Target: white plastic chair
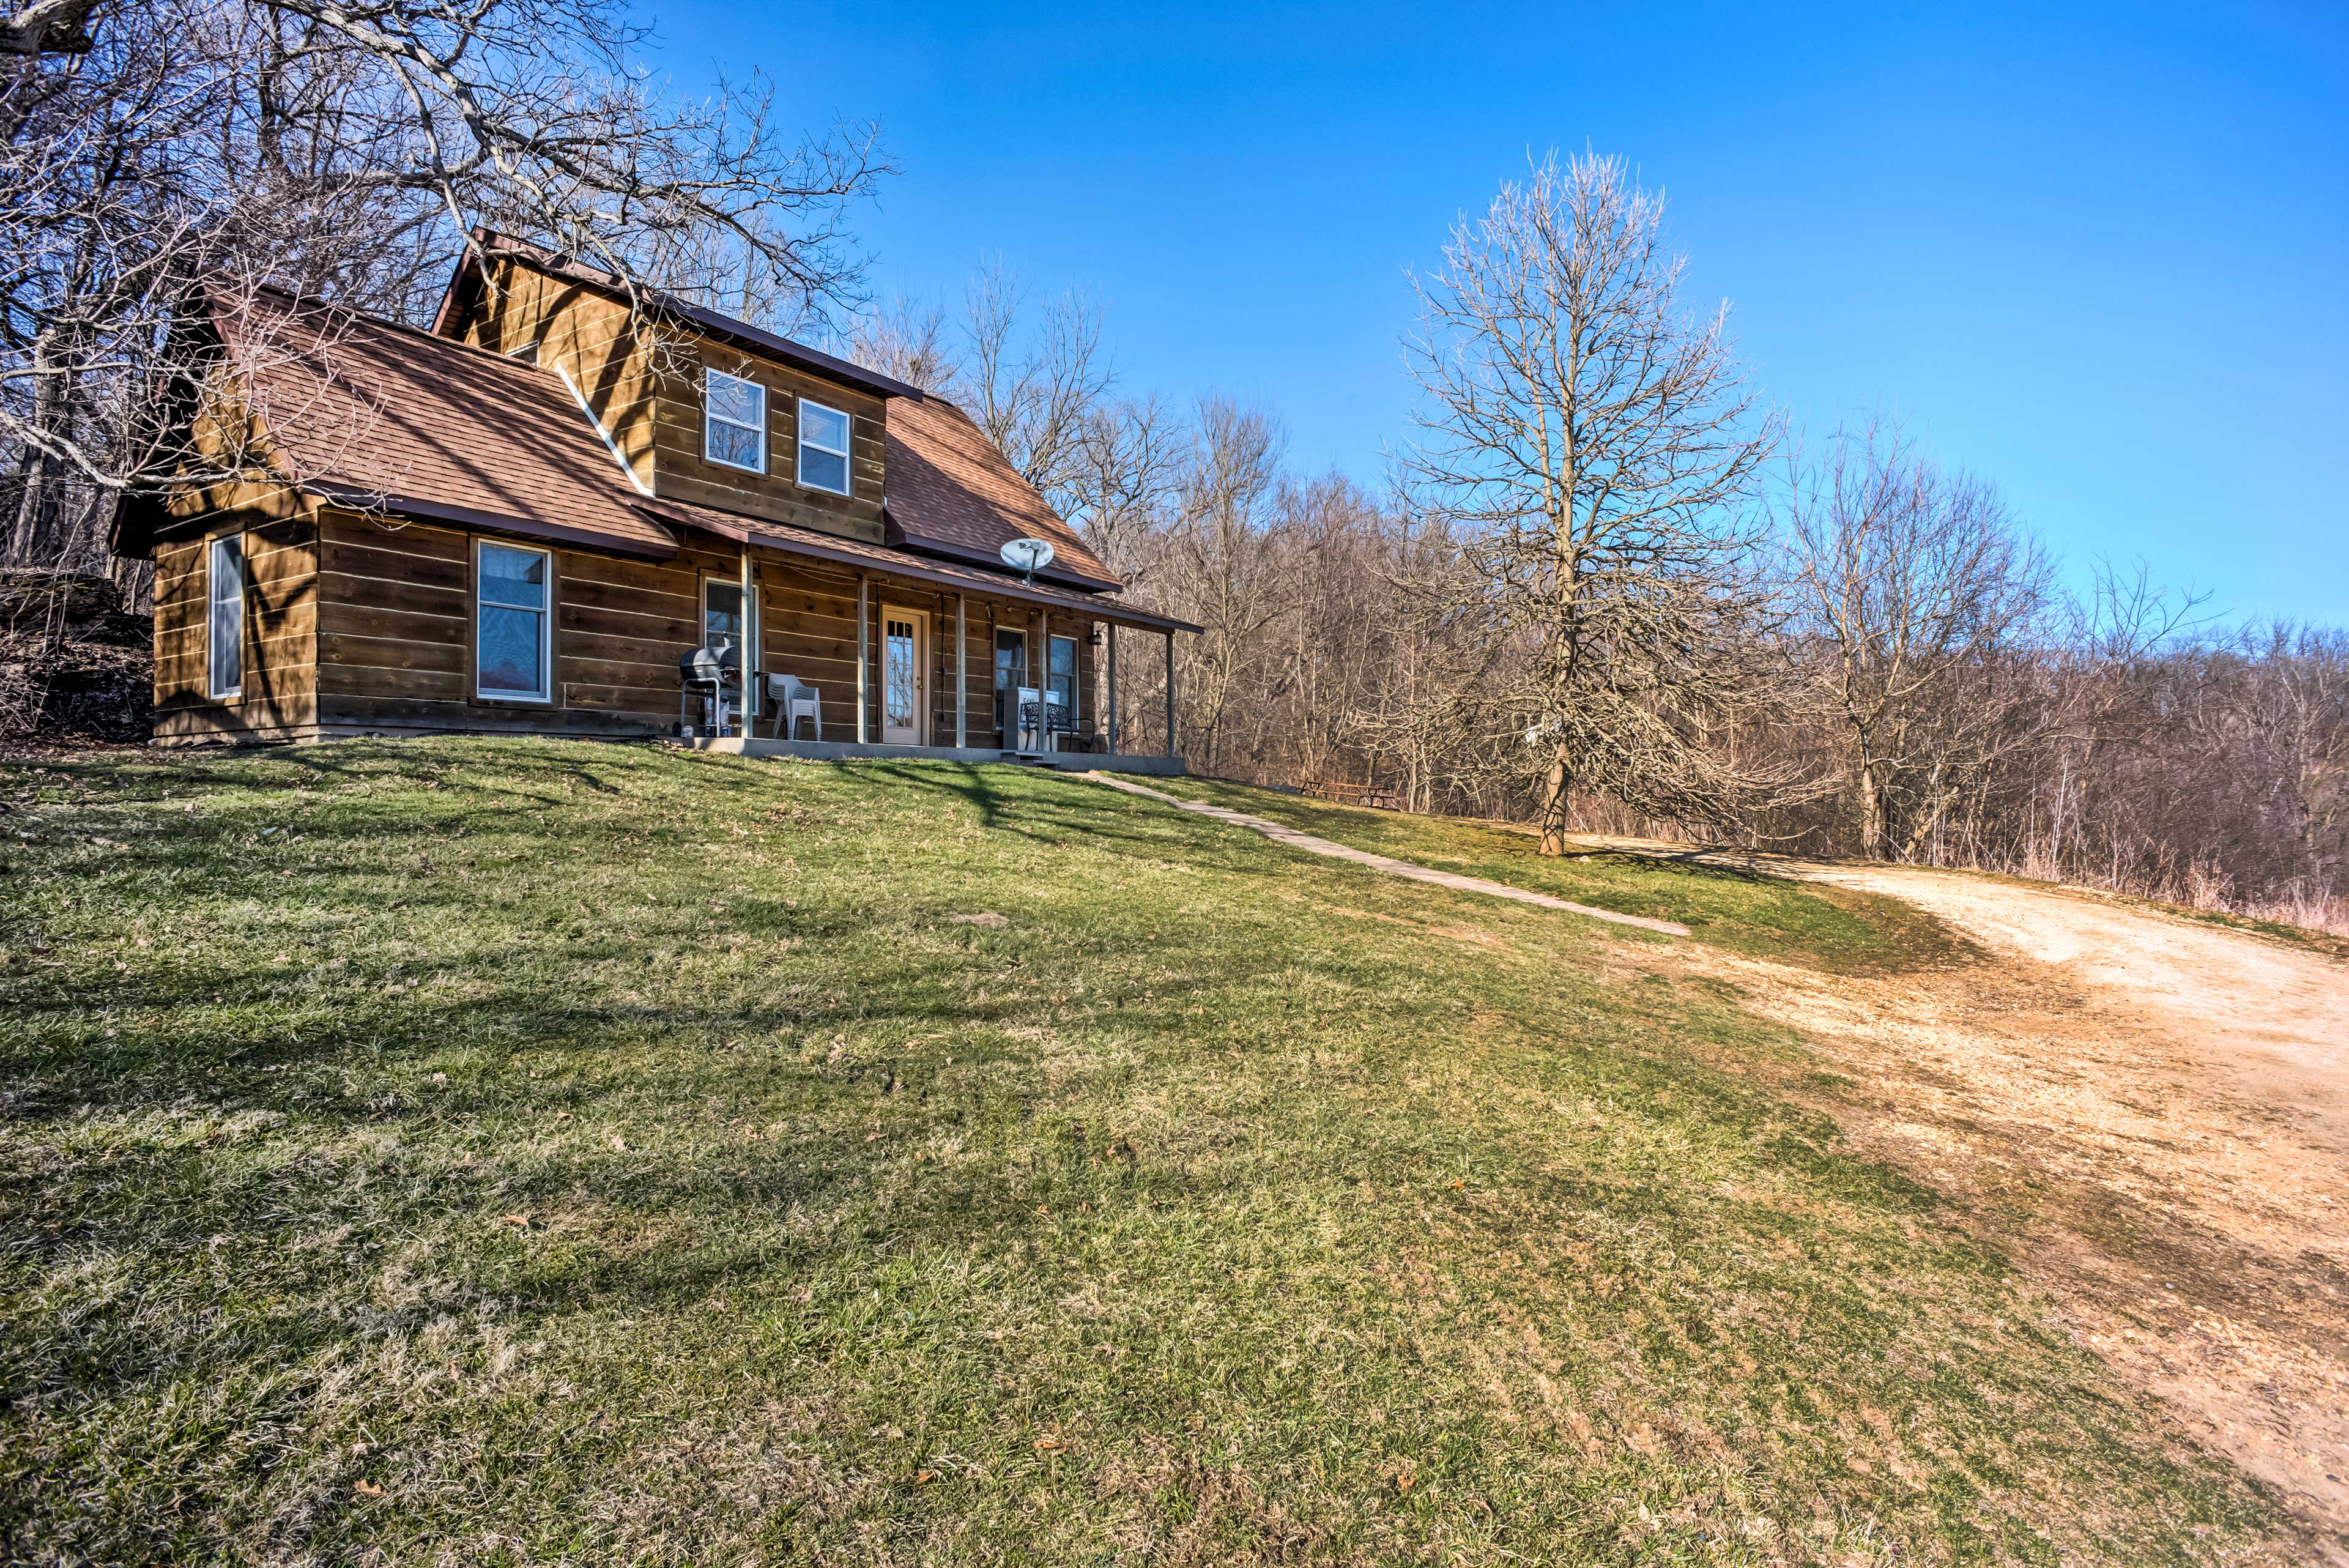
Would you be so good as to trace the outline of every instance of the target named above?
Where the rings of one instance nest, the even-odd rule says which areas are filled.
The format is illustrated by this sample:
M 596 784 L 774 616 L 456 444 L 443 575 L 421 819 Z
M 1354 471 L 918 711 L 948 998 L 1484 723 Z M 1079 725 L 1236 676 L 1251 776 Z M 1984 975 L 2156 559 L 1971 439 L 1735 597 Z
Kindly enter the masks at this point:
M 768 679 L 769 691 L 775 702 L 779 739 L 796 739 L 796 722 L 802 714 L 813 722 L 816 741 L 822 741 L 821 701 L 818 690 L 788 674 L 773 673 Z

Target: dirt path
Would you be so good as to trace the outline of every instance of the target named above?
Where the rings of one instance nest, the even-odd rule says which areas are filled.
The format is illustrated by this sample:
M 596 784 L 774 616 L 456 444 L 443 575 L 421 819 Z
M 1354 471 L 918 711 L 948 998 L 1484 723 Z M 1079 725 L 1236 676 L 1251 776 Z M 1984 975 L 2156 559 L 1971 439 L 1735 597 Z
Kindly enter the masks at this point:
M 1900 897 L 1969 934 L 1992 959 L 1945 973 L 1856 981 L 1685 947 L 1676 961 L 1741 984 L 1754 1006 L 1807 1032 L 1846 1086 L 1809 1091 L 1858 1140 L 1951 1197 L 2055 1299 L 2066 1330 L 2168 1402 L 2197 1437 L 2271 1485 L 2323 1540 L 2311 1549 L 2349 1565 L 2349 965 L 2306 948 L 2065 891 L 1920 869 L 1745 860 L 1750 867 Z

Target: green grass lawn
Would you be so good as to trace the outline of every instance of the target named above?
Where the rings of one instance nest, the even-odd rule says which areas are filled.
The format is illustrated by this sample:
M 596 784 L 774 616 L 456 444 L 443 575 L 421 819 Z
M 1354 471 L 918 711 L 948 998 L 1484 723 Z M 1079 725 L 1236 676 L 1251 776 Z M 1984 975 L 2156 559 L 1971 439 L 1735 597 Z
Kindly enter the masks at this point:
M 1498 881 L 1617 912 L 1669 919 L 1687 926 L 1696 940 L 1747 954 L 1804 964 L 1829 972 L 1885 972 L 1973 957 L 1971 947 L 1949 929 L 1897 899 L 1722 867 L 1595 847 L 1561 857 L 1541 857 L 1535 836 L 1473 821 L 1346 806 L 1216 780 L 1184 780 L 1172 784 L 1169 793 L 1238 810 L 1342 843 L 1442 869 Z
M 1920 1188 L 1843 1151 L 1831 1126 L 1705 1064 L 1802 1052 L 1716 987 L 1637 977 L 1651 935 L 1368 873 L 1083 782 L 1010 768 L 765 763 L 565 742 L 448 741 L 207 755 L 122 753 L 0 769 L 0 1539 L 8 1561 L 414 1563 L 2228 1562 L 2283 1555 L 2270 1505 L 2232 1472 L 2183 1448 Z M 1948 940 L 1894 905 L 1613 860 L 1544 867 L 1488 846 L 1466 866 L 1837 966 L 1946 961 Z

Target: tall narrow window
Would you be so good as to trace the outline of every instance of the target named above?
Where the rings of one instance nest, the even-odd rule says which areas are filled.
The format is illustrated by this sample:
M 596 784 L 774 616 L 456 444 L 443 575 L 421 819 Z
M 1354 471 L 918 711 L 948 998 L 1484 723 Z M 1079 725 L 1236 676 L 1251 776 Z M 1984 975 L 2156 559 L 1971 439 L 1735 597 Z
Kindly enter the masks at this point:
M 1008 748 L 1019 744 L 1018 733 L 1022 722 L 1019 711 L 1020 691 L 1027 684 L 1027 645 L 1025 633 L 1008 628 L 999 628 L 996 633 L 995 663 L 996 713 L 1000 743 Z
M 1026 685 L 1026 633 L 1016 629 L 999 628 L 996 635 L 996 670 L 995 685 L 998 691 Z
M 744 639 L 741 586 L 739 582 L 712 577 L 704 579 L 704 647 L 715 647 L 722 641 L 740 646 Z
M 851 419 L 845 412 L 802 399 L 799 405 L 799 482 L 805 486 L 844 495 L 851 493 L 849 464 Z
M 243 633 L 244 569 L 241 536 L 230 535 L 212 540 L 208 556 L 208 694 L 214 700 L 233 699 L 241 695 Z
M 709 369 L 705 374 L 705 454 L 709 461 L 754 472 L 765 472 L 766 390 L 756 382 Z
M 1049 639 L 1049 684 L 1059 703 L 1058 722 L 1073 724 L 1077 710 L 1077 641 L 1071 638 L 1051 635 Z
M 497 699 L 542 701 L 550 701 L 550 554 L 484 542 L 479 544 L 477 611 L 477 696 Z

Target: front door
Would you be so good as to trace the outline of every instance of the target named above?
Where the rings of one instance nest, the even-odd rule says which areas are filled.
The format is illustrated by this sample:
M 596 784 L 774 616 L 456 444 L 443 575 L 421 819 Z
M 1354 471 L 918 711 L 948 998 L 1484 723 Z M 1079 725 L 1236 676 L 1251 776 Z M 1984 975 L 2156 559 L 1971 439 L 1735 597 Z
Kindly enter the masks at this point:
M 918 745 L 927 744 L 928 710 L 929 618 L 926 612 L 884 605 L 882 611 L 884 632 L 882 649 L 882 740 L 885 744 Z

